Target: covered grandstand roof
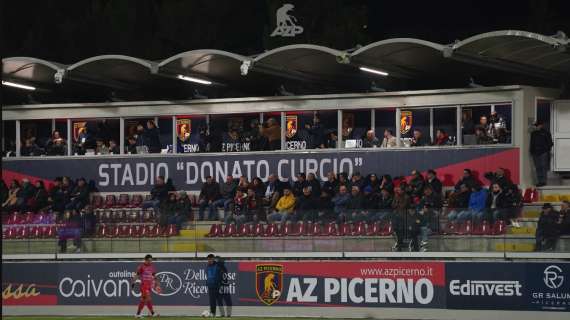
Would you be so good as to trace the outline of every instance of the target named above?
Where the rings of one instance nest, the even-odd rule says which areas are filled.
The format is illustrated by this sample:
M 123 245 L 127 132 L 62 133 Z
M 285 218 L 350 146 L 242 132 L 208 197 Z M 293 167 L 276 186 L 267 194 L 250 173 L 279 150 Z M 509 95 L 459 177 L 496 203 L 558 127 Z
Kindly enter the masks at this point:
M 511 84 L 522 84 L 558 87 L 570 80 L 570 63 L 569 40 L 562 32 L 552 37 L 518 30 L 501 30 L 481 34 L 450 44 L 440 44 L 413 38 L 396 38 L 375 42 L 354 50 L 339 50 L 311 44 L 299 44 L 280 47 L 250 57 L 221 50 L 205 49 L 187 51 L 159 61 L 152 61 L 124 55 L 105 55 L 92 57 L 67 65 L 31 57 L 11 57 L 3 59 L 2 80 L 36 87 L 49 102 L 79 102 L 83 99 L 100 100 L 110 95 L 128 100 L 151 99 L 186 99 L 197 95 L 215 97 L 263 96 L 281 94 L 312 94 L 346 92 L 382 91 L 464 87 L 470 84 L 487 86 Z M 15 89 L 9 92 L 15 96 L 30 93 Z M 382 74 L 363 71 L 362 68 L 378 72 Z

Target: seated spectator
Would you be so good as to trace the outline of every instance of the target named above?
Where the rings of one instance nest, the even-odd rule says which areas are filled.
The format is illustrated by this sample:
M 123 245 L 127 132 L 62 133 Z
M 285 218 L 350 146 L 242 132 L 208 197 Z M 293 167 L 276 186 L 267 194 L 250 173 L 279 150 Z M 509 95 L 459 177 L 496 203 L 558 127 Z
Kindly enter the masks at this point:
M 49 203 L 48 202 L 48 194 L 46 189 L 42 180 L 37 180 L 35 184 L 35 193 L 31 200 L 28 204 L 30 209 L 35 212 L 37 212 L 44 209 L 48 207 Z
M 325 142 L 325 147 L 334 149 L 337 148 L 338 142 L 338 136 L 336 131 L 332 131 L 327 134 Z
M 328 172 L 327 175 L 327 179 L 323 184 L 321 190 L 325 192 L 330 196 L 334 196 L 338 187 L 338 183 L 335 172 Z
M 167 199 L 160 204 L 160 213 L 159 217 L 158 222 L 161 227 L 164 227 L 168 225 L 170 220 L 176 216 L 177 206 L 178 205 L 175 193 L 169 193 Z
M 12 212 L 10 211 L 17 210 L 18 197 L 21 189 L 20 183 L 17 180 L 13 179 L 11 184 L 5 201 L 2 203 L 2 207 L 3 211 Z
M 92 236 L 95 234 L 96 222 L 96 217 L 92 206 L 91 205 L 87 205 L 82 209 L 80 213 L 81 223 L 82 228 L 81 232 L 83 236 Z
M 411 173 L 411 178 L 409 182 L 408 190 L 406 190 L 408 193 L 412 198 L 412 199 L 415 197 L 420 198 L 423 194 L 423 190 L 425 186 L 425 182 L 424 178 L 419 171 L 414 169 Z
M 392 203 L 393 212 L 391 218 L 392 225 L 396 239 L 396 241 L 393 247 L 393 251 L 400 251 L 403 247 L 404 242 L 407 230 L 407 225 L 408 217 L 411 206 L 411 199 L 409 195 L 405 192 L 401 185 L 393 190 L 395 194 Z
M 426 186 L 427 186 L 431 187 L 434 192 L 435 193 L 441 195 L 443 187 L 441 181 L 437 178 L 437 174 L 435 170 L 431 169 L 430 168 L 427 172 Z
M 487 133 L 489 128 L 489 125 L 487 116 L 483 115 L 484 116 L 480 116 L 479 125 L 478 123 L 475 127 L 476 130 L 478 128 L 476 127 L 482 128 L 485 133 Z
M 257 196 L 263 197 L 266 190 L 265 184 L 263 182 L 259 177 L 255 177 L 253 180 L 251 185 L 250 185 L 248 190 L 251 189 L 253 189 Z
M 545 203 L 542 208 L 542 211 L 538 222 L 535 236 L 536 240 L 535 251 L 554 251 L 559 235 L 560 217 L 558 212 L 554 210 L 554 209 L 550 203 Z
M 491 221 L 504 220 L 508 219 L 508 209 L 511 208 L 511 204 L 508 198 L 499 184 L 495 183 L 491 185 L 489 197 L 487 198 L 487 202 L 486 206 L 488 213 L 487 219 Z
M 9 189 L 3 179 L 0 179 L 0 203 L 3 204 L 8 198 L 9 193 Z
M 357 186 L 359 189 L 359 191 L 363 189 L 365 185 L 366 182 L 365 181 L 362 177 L 360 173 L 361 172 L 354 172 L 351 178 L 350 185 L 353 186 Z
M 390 215 L 392 211 L 392 208 L 393 198 L 390 192 L 387 188 L 383 188 L 378 199 L 377 213 L 374 219 L 372 220 L 377 221 L 383 221 L 387 219 Z
M 505 175 L 505 169 L 503 168 L 499 168 L 494 172 L 488 172 L 484 174 L 484 177 L 489 180 L 491 184 L 492 184 L 496 183 L 500 185 L 503 190 L 508 190 L 512 188 L 513 184 L 511 180 Z
M 563 235 L 570 235 L 570 202 L 565 200 L 566 201 L 562 201 L 560 213 L 560 218 L 559 222 L 560 226 L 560 234 Z
M 238 227 L 245 223 L 250 222 L 252 217 L 247 213 L 248 205 L 248 195 L 238 188 L 236 191 L 234 199 L 232 200 L 234 204 L 233 209 L 230 214 L 226 216 L 225 221 L 226 224 L 235 223 Z
M 455 191 L 456 192 L 460 190 L 460 186 L 464 184 L 470 189 L 472 190 L 476 188 L 478 186 L 480 186 L 480 184 L 473 175 L 471 170 L 469 169 L 464 169 L 463 172 L 462 178 L 457 182 L 454 189 Z
M 177 196 L 177 201 L 176 214 L 169 220 L 169 224 L 176 225 L 178 231 L 182 228 L 182 224 L 187 221 L 192 211 L 192 203 L 190 199 L 185 191 L 180 191 Z
M 449 136 L 445 131 L 444 129 L 437 129 L 436 132 L 436 138 L 433 144 L 436 146 L 443 146 L 448 145 L 450 144 L 449 140 Z
M 29 205 L 33 200 L 33 198 L 36 192 L 35 188 L 27 178 L 23 178 L 22 181 L 21 189 L 18 195 L 17 208 L 21 211 L 26 211 L 30 209 Z
M 394 184 L 390 175 L 386 174 L 382 176 L 382 180 L 380 185 L 380 189 L 387 189 L 390 194 L 392 194 L 394 191 Z
M 214 211 L 218 208 L 224 208 L 224 217 L 221 218 L 222 220 L 230 214 L 230 209 L 233 203 L 234 198 L 236 194 L 236 190 L 242 190 L 242 194 L 244 189 L 238 188 L 238 184 L 233 177 L 234 176 L 228 175 L 225 182 L 219 185 L 219 198 L 215 200 L 212 204 Z
M 416 147 L 429 146 L 430 144 L 430 140 L 425 137 L 420 129 L 414 129 L 413 133 L 413 137 L 411 143 L 411 147 Z
M 98 155 L 105 155 L 109 154 L 109 149 L 105 143 L 101 138 L 98 138 L 96 141 L 96 146 L 95 153 Z
M 299 197 L 303 195 L 303 192 L 304 188 L 308 186 L 308 182 L 306 181 L 306 177 L 305 173 L 301 173 L 296 176 L 297 179 L 293 184 L 292 190 L 295 197 Z
M 365 218 L 363 217 L 364 203 L 364 198 L 361 192 L 359 187 L 353 184 L 351 191 L 351 195 L 349 200 L 344 211 L 340 215 L 337 222 L 339 223 L 353 221 L 361 221 Z
M 453 193 L 450 197 L 449 201 L 449 205 L 452 210 L 448 213 L 448 221 L 454 221 L 456 220 L 461 221 L 467 218 L 471 219 L 472 213 L 466 213 L 469 209 L 469 205 L 471 193 L 471 190 L 466 184 L 461 184 L 459 192 Z M 481 209 L 481 211 L 484 207 L 484 203 Z
M 158 176 L 153 187 L 150 192 L 152 199 L 143 201 L 142 205 L 142 209 L 145 210 L 149 208 L 153 208 L 155 216 L 159 214 L 160 206 L 164 202 L 168 199 L 168 190 L 163 176 Z
M 384 131 L 384 137 L 382 142 L 381 145 L 382 148 L 390 148 L 397 147 L 397 140 L 393 133 L 391 129 L 387 129 L 385 130 Z
M 66 140 L 61 137 L 60 132 L 56 130 L 52 133 L 52 137 L 51 138 L 48 142 L 46 149 L 47 149 L 47 154 L 51 156 L 58 155 L 66 155 L 67 153 L 67 149 Z
M 375 148 L 380 146 L 381 144 L 379 140 L 375 135 L 375 134 L 374 130 L 368 130 L 366 134 L 366 138 L 364 139 L 363 146 L 365 148 L 370 148 L 374 147 Z
M 174 186 L 172 178 L 168 178 L 166 181 L 166 188 L 169 193 L 171 192 L 175 192 L 176 191 L 176 187 Z
M 267 139 L 260 134 L 259 125 L 259 120 L 253 119 L 250 123 L 249 129 L 244 134 L 244 142 L 250 144 L 250 150 L 254 151 L 267 150 Z
M 64 191 L 62 185 L 62 178 L 59 177 L 54 179 L 52 188 L 49 193 L 48 201 L 51 206 L 52 210 L 57 213 L 62 213 L 65 209 L 66 202 Z
M 268 140 L 269 150 L 281 150 L 281 127 L 274 118 L 269 118 L 266 122 L 264 126 L 260 125 L 259 129 L 262 136 L 264 136 Z
M 24 144 L 21 148 L 20 152 L 21 156 L 38 156 L 43 155 L 43 150 L 38 147 L 34 141 L 35 140 L 29 139 L 24 140 Z
M 296 205 L 296 199 L 293 194 L 290 188 L 286 187 L 283 191 L 283 196 L 280 197 L 275 207 L 275 212 L 271 214 L 267 218 L 268 222 L 275 222 L 279 221 L 283 223 L 290 220 L 295 221 L 297 220 L 294 213 L 295 203 Z
M 250 220 L 256 223 L 262 221 L 266 221 L 266 213 L 263 206 L 263 200 L 260 194 L 256 193 L 255 189 L 250 188 L 247 192 L 247 213 L 251 218 Z
M 89 200 L 89 188 L 84 178 L 79 178 L 77 184 L 72 191 L 69 196 L 69 202 L 66 206 L 66 210 L 73 210 L 80 211 L 84 206 L 88 204 Z
M 365 187 L 368 186 L 370 186 L 372 190 L 372 194 L 373 193 L 377 195 L 380 193 L 381 187 L 381 183 L 378 179 L 375 173 L 372 173 L 368 175 L 365 180 Z
M 326 191 L 322 190 L 320 195 L 317 199 L 317 218 L 319 222 L 326 223 L 336 221 L 336 218 L 334 212 L 334 205 L 332 201 L 331 196 Z
M 134 136 L 129 136 L 127 140 L 127 144 L 126 149 L 127 154 L 137 154 L 137 138 Z
M 220 187 L 218 183 L 210 176 L 208 176 L 205 183 L 202 186 L 199 196 L 198 205 L 199 203 L 199 219 L 204 221 L 204 210 L 209 207 L 208 220 L 216 220 L 216 214 L 214 204 L 217 200 L 221 199 L 220 191 Z
M 367 222 L 371 222 L 376 221 L 376 219 L 378 208 L 379 196 L 369 184 L 362 189 L 363 197 L 363 210 L 360 216 L 355 220 L 358 221 Z
M 337 193 L 332 199 L 333 206 L 333 210 L 335 217 L 335 219 L 339 219 L 346 209 L 348 205 L 351 198 L 351 196 L 348 192 L 348 190 L 346 186 L 345 185 L 341 185 Z
M 314 173 L 309 173 L 307 176 L 307 184 L 310 189 L 311 189 L 311 193 L 313 197 L 317 197 L 320 195 L 321 191 L 321 184 Z
M 313 195 L 309 186 L 306 186 L 303 190 L 303 192 L 301 196 L 297 198 L 296 209 L 296 216 L 300 218 L 306 222 L 310 221 L 312 222 L 316 222 L 318 217 L 318 204 Z
M 493 144 L 493 140 L 492 137 L 488 136 L 484 128 L 480 126 L 475 127 L 476 144 L 482 145 L 489 144 Z
M 109 141 L 109 153 L 112 154 L 120 154 L 120 150 L 118 145 L 116 141 L 112 139 L 110 140 Z
M 283 182 L 279 180 L 279 179 L 275 174 L 271 174 L 268 178 L 268 182 L 266 188 L 264 196 L 264 200 L 265 204 L 269 205 L 270 211 L 273 211 L 279 199 L 283 193 L 284 188 L 290 188 L 287 182 Z
M 420 209 L 427 206 L 431 209 L 437 210 L 441 209 L 443 205 L 441 197 L 441 194 L 435 193 L 431 187 L 430 186 L 426 186 L 423 190 L 423 195 L 420 200 L 419 205 Z
M 249 184 L 250 184 L 247 177 L 245 176 L 241 176 L 237 185 L 237 188 L 241 190 L 245 194 L 247 194 L 247 190 L 249 189 Z
M 81 218 L 78 212 L 69 210 L 64 213 L 63 221 L 59 222 L 64 226 L 59 228 L 58 233 L 58 243 L 60 247 L 60 252 L 64 254 L 67 250 L 67 240 L 72 238 L 75 248 L 75 253 L 81 252 Z
M 335 194 L 339 191 L 341 186 L 345 186 L 347 190 L 350 190 L 352 186 L 351 182 L 348 178 L 348 177 L 347 173 L 343 172 L 339 174 L 338 175 L 337 191 L 336 189 Z

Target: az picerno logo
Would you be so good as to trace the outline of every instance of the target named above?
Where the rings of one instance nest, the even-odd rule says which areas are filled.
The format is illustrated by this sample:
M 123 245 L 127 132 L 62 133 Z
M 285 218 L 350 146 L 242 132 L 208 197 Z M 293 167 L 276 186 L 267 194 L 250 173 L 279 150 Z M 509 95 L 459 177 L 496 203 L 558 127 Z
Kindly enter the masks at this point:
M 551 265 L 544 270 L 544 276 L 543 280 L 545 284 L 548 288 L 555 289 L 559 288 L 562 286 L 564 279 L 563 275 L 562 270 L 561 268 L 555 265 Z

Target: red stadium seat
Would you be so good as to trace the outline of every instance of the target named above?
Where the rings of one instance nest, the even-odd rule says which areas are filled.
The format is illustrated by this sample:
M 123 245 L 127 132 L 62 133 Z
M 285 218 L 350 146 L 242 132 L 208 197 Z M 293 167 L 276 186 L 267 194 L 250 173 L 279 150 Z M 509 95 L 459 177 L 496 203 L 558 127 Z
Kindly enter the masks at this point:
M 336 236 L 338 235 L 337 224 L 334 222 L 329 222 L 325 227 L 322 235 L 327 236 Z
M 379 234 L 380 230 L 380 222 L 375 222 L 367 224 L 366 229 L 366 236 L 375 236 Z
M 210 230 L 208 234 L 206 234 L 206 237 L 219 237 L 222 232 L 221 231 L 221 226 L 218 224 L 212 224 L 210 228 Z
M 103 207 L 104 205 L 103 201 L 103 197 L 99 195 L 93 195 L 92 197 L 91 204 L 94 209 L 99 209 Z
M 177 226 L 173 224 L 169 224 L 165 229 L 163 233 L 163 236 L 167 237 L 171 237 L 176 236 L 178 235 L 178 231 L 176 227 Z
M 154 224 L 156 225 L 151 226 L 148 235 L 150 237 L 156 238 L 154 237 L 160 237 L 162 233 L 162 230 L 158 224 Z
M 34 226 L 30 228 L 29 234 L 29 238 L 37 239 L 42 237 L 41 229 L 42 228 L 38 226 Z
M 457 222 L 453 221 L 454 222 L 448 222 L 444 228 L 442 232 L 443 234 L 450 235 L 455 235 L 459 232 L 458 231 L 459 226 Z
M 475 224 L 473 227 L 472 235 L 489 235 L 491 231 L 490 228 L 488 221 L 483 221 L 483 222 Z
M 130 206 L 130 202 L 129 195 L 127 194 L 120 194 L 116 205 L 115 206 L 115 207 L 120 208 L 126 208 Z
M 143 200 L 143 196 L 139 194 L 134 194 L 132 198 L 129 207 L 132 208 L 139 208 L 142 206 Z
M 321 224 L 317 223 L 312 223 L 312 224 L 308 226 L 308 229 L 307 236 L 318 236 L 322 235 L 322 228 Z
M 265 227 L 263 224 L 259 223 L 258 223 L 256 224 L 255 224 L 252 231 L 251 236 L 256 237 L 260 237 L 264 235 L 265 231 Z
M 35 218 L 35 214 L 32 212 L 26 212 L 23 217 L 23 218 L 21 222 L 23 224 L 29 224 L 33 223 Z
M 268 224 L 263 235 L 263 236 L 268 237 L 273 237 L 277 234 L 278 228 L 276 224 L 270 223 L 272 224 Z
M 17 231 L 17 227 L 8 227 L 6 232 L 5 233 L 5 239 L 15 239 L 16 237 Z
M 506 226 L 505 221 L 501 220 L 497 220 L 493 225 L 493 227 L 491 233 L 493 235 L 502 235 L 506 234 Z
M 523 201 L 525 203 L 530 203 L 537 202 L 539 199 L 539 194 L 537 189 L 535 188 L 528 188 L 524 190 Z
M 249 237 L 251 232 L 251 230 L 249 224 L 242 224 L 237 228 L 237 232 L 232 236 L 236 237 Z
M 293 222 L 290 226 L 290 230 L 288 230 L 288 235 L 291 236 L 300 236 L 304 227 L 304 222 L 302 221 L 294 223 Z
M 366 230 L 365 223 L 363 222 L 360 222 L 353 224 L 351 230 L 351 235 L 354 236 L 362 236 L 366 234 Z
M 119 226 L 118 236 L 123 238 L 128 237 L 130 236 L 129 225 L 126 225 L 124 224 Z
M 103 207 L 107 209 L 114 208 L 116 204 L 116 197 L 113 195 L 107 195 L 105 199 L 105 202 Z
M 309 221 L 305 223 L 304 223 L 301 230 L 300 229 L 301 235 L 302 236 L 308 236 L 311 231 L 313 223 L 314 222 Z
M 7 220 L 6 224 L 11 225 L 20 224 L 22 219 L 19 213 L 17 212 L 13 212 L 15 213 L 11 213 L 8 220 Z
M 18 226 L 20 227 L 16 227 L 16 239 L 25 239 L 28 237 L 29 229 L 28 227 L 22 226 Z
M 138 228 L 138 235 L 136 235 L 140 238 L 144 238 L 149 237 L 149 235 L 151 232 L 151 226 L 147 225 L 139 225 Z
M 351 233 L 351 225 L 348 223 L 342 223 L 339 228 L 338 236 L 349 236 Z
M 390 221 L 381 225 L 381 226 L 379 229 L 378 235 L 381 236 L 388 236 L 392 235 L 393 231 L 392 222 Z
M 108 228 L 108 232 L 105 236 L 108 238 L 114 238 L 119 237 L 120 233 L 120 230 L 118 225 L 113 225 Z
M 472 231 L 472 222 L 471 220 L 467 220 L 459 225 L 457 230 L 457 234 L 460 235 L 470 235 Z
M 237 232 L 236 227 L 237 226 L 233 223 L 229 223 L 231 224 L 226 224 L 224 228 L 223 227 L 223 232 L 222 236 L 225 237 L 231 237 Z
M 45 238 L 53 238 L 57 236 L 57 226 L 55 225 L 51 225 L 46 227 L 45 226 L 45 230 L 43 226 L 42 229 L 42 237 Z

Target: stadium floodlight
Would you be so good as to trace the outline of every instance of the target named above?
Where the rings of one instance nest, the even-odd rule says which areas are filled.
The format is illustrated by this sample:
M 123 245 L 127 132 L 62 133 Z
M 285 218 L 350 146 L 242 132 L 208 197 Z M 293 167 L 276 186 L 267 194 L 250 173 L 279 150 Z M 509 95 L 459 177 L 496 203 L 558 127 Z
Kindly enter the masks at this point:
M 193 77 L 181 75 L 178 75 L 177 78 L 183 80 L 198 83 L 206 85 L 211 85 L 212 83 L 213 82 L 209 81 Z
M 2 81 L 2 85 L 7 86 L 13 87 L 26 90 L 30 90 L 32 91 L 36 90 L 36 88 L 32 86 L 25 85 L 12 82 L 6 81 Z
M 384 76 L 388 76 L 389 75 L 388 72 L 383 71 L 366 67 L 359 67 L 359 69 L 363 71 L 372 73 Z

